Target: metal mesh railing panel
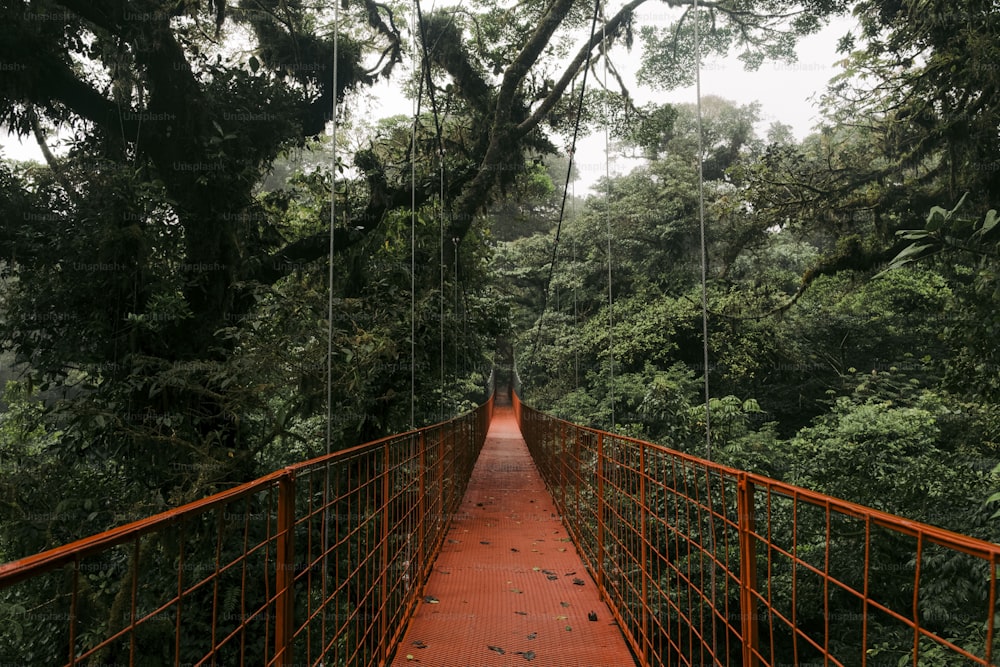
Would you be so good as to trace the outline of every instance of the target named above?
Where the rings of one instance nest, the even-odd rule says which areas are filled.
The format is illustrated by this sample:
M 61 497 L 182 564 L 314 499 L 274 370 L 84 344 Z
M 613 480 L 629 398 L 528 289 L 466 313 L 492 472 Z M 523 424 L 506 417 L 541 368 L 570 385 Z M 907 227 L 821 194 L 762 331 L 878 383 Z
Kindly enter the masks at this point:
M 515 401 L 515 410 L 529 448 L 577 544 L 632 647 L 644 665 L 960 665 L 990 665 L 996 661 L 997 575 L 1000 546 L 693 457 L 661 446 L 564 422 Z
M 39 665 L 372 665 L 385 663 L 416 603 L 419 589 L 443 540 L 451 513 L 460 501 L 485 437 L 492 409 L 492 399 L 477 410 L 453 420 L 294 465 L 234 489 L 31 557 L 0 566 L 0 606 L 6 621 L 0 632 L 0 663 Z

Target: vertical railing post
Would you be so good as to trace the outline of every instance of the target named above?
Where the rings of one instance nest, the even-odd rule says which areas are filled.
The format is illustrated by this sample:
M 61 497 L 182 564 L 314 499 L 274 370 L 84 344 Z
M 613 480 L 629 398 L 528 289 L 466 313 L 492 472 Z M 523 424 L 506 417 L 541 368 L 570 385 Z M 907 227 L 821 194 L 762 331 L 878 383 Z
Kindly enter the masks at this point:
M 419 583 L 423 581 L 424 569 L 429 556 L 428 539 L 427 502 L 426 498 L 427 488 L 427 465 L 425 432 L 421 430 L 418 435 L 419 459 L 419 465 L 418 486 L 419 490 L 418 509 L 418 532 L 419 540 L 417 554 L 419 560 L 416 568 L 411 568 L 414 572 L 418 572 L 420 577 L 419 581 L 412 581 L 410 585 L 419 587 Z
M 581 457 L 581 429 L 577 428 L 576 431 L 574 455 L 573 465 L 575 474 L 573 483 L 574 487 L 574 501 L 573 503 L 576 525 L 581 526 L 581 479 L 583 475 L 583 460 Z
M 565 491 L 566 481 L 566 466 L 567 462 L 566 451 L 566 424 L 562 423 L 560 443 L 561 456 L 558 459 L 558 464 L 553 460 L 549 462 L 549 465 L 559 465 L 558 478 L 559 490 L 561 497 L 561 505 L 560 514 L 564 516 L 567 514 L 566 495 Z
M 463 474 L 466 463 L 466 459 L 469 451 L 467 446 L 468 442 L 468 424 L 467 420 L 463 419 L 459 421 L 459 437 L 454 458 L 456 465 L 456 480 L 460 480 Z M 461 485 L 456 485 L 457 488 Z
M 295 560 L 294 537 L 295 513 L 295 470 L 287 469 L 278 481 L 278 495 L 276 548 L 275 623 L 275 664 L 284 667 L 291 667 L 294 662 L 294 586 Z
M 650 635 L 650 618 L 651 614 L 649 594 L 649 557 L 648 518 L 649 514 L 648 507 L 646 475 L 646 442 L 639 442 L 639 482 L 640 510 L 639 514 L 640 526 L 640 565 L 642 608 L 642 661 L 644 665 L 649 665 Z
M 390 520 L 390 501 L 391 487 L 390 483 L 391 457 L 391 441 L 387 441 L 383 446 L 382 477 L 382 507 L 380 560 L 381 564 L 379 576 L 380 582 L 380 624 L 379 655 L 380 661 L 383 665 L 388 659 L 388 649 L 387 642 L 389 638 L 388 617 L 388 597 L 389 577 L 388 572 L 389 550 Z
M 475 421 L 469 420 L 467 424 L 466 435 L 463 443 L 465 467 L 463 471 L 463 481 L 465 481 L 465 471 L 471 469 L 471 465 L 474 461 L 473 457 L 475 449 L 476 436 Z
M 742 664 L 748 667 L 754 667 L 758 664 L 757 655 L 759 648 L 756 593 L 757 584 L 756 539 L 753 534 L 755 530 L 754 487 L 745 474 L 741 474 L 738 479 L 737 507 L 739 523 L 740 581 L 740 594 L 741 627 L 743 643 L 743 657 Z
M 604 590 L 604 533 L 605 529 L 604 514 L 604 486 L 603 482 L 604 454 L 604 433 L 598 433 L 595 469 L 597 488 L 596 498 L 597 520 L 597 543 L 596 574 L 597 584 L 600 589 Z
M 436 531 L 440 528 L 441 522 L 445 520 L 445 514 L 447 510 L 445 506 L 445 490 L 444 486 L 445 464 L 445 438 L 452 429 L 452 425 L 449 423 L 438 428 L 438 455 L 436 461 L 438 484 L 437 499 L 438 513 Z
M 450 513 L 452 507 L 451 502 L 455 492 L 455 469 L 456 465 L 455 458 L 457 450 L 458 434 L 458 426 L 455 422 L 451 422 L 452 426 L 449 430 L 450 436 L 450 443 L 447 450 L 449 454 L 446 460 L 449 462 L 450 470 L 450 475 L 445 490 L 447 497 L 447 506 Z

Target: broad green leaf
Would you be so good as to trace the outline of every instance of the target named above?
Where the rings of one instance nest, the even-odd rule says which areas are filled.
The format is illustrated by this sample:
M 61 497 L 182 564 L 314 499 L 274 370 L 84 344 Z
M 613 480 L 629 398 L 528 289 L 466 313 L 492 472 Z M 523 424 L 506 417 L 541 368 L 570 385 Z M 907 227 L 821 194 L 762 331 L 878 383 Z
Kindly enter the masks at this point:
M 931 232 L 941 229 L 947 221 L 949 213 L 941 207 L 937 206 L 933 206 L 926 220 L 925 229 L 926 231 Z
M 986 217 L 980 230 L 980 234 L 984 235 L 990 232 L 1000 221 L 1000 217 L 996 209 L 992 209 L 987 212 Z
M 962 195 L 962 196 L 958 202 L 952 210 L 947 213 L 946 218 L 950 219 L 955 212 L 962 206 L 965 200 L 968 195 L 968 191 Z
M 931 244 L 912 244 L 900 252 L 889 264 L 885 271 L 878 273 L 879 276 L 886 272 L 899 268 L 917 259 L 920 254 L 927 249 L 934 246 Z

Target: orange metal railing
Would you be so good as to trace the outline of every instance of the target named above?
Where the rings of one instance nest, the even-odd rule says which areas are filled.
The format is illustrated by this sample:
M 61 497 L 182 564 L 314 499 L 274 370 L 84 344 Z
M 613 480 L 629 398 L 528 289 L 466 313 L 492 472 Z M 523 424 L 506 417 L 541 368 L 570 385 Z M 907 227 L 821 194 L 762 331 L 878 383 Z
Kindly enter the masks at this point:
M 527 407 L 514 398 L 515 408 L 526 442 L 579 548 L 642 665 L 678 665 L 989 665 L 999 656 L 996 637 L 999 546 L 689 456 L 661 446 L 568 423 Z
M 0 610 L 5 611 L 5 627 L 0 630 L 0 657 L 26 665 L 382 665 L 399 639 L 445 535 L 449 517 L 459 504 L 486 434 L 492 411 L 492 398 L 478 410 L 448 422 L 391 437 L 286 468 L 239 487 L 63 547 L 0 566 Z

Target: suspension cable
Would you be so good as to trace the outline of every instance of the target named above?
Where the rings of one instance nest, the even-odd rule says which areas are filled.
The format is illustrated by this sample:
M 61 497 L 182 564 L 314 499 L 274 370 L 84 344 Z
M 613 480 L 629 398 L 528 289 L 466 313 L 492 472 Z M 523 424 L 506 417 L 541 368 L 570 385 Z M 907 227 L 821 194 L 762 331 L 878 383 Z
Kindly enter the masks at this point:
M 610 426 L 609 430 L 613 431 L 616 425 L 615 404 L 615 391 L 614 387 L 615 375 L 614 367 L 615 361 L 614 349 L 613 280 L 612 255 L 612 246 L 613 236 L 610 211 L 611 199 L 610 158 L 610 144 L 607 120 L 604 126 L 605 179 L 606 185 L 605 219 L 607 235 L 607 247 L 608 315 L 609 390 L 610 412 Z M 604 58 L 604 80 L 603 84 L 606 91 L 608 80 L 608 55 L 605 51 Z M 607 48 L 605 38 L 605 26 L 602 24 L 602 48 Z M 605 101 L 606 117 L 607 119 L 607 101 Z
M 323 523 L 323 559 L 322 596 L 326 599 L 328 587 L 328 573 L 327 558 L 330 551 L 330 499 L 332 495 L 329 457 L 332 449 L 333 409 L 332 400 L 334 295 L 334 261 L 335 251 L 337 152 L 338 104 L 339 16 L 339 3 L 334 3 L 332 84 L 333 90 L 331 116 L 331 155 L 330 216 L 328 272 L 326 395 L 326 445 L 327 463 L 324 476 Z M 326 614 L 323 618 L 323 636 L 326 636 Z
M 704 178 L 703 161 L 704 153 L 702 127 L 703 123 L 701 87 L 701 71 L 700 14 L 698 0 L 694 0 L 694 42 L 696 65 L 695 69 L 697 132 L 697 159 L 701 271 L 702 328 L 704 380 L 706 458 L 711 462 L 712 456 L 710 398 L 707 286 L 707 265 L 708 261 L 706 235 L 704 195 Z M 711 508 L 712 501 L 709 495 L 710 510 L 708 514 L 709 529 L 706 542 L 709 549 L 714 555 L 717 543 L 715 532 L 715 511 Z M 711 602 L 712 608 L 716 607 L 716 567 L 712 564 L 710 572 L 710 587 L 713 592 Z M 718 641 L 716 624 L 712 623 L 712 639 L 713 655 L 717 654 Z
M 438 237 L 439 244 L 439 371 L 440 377 L 439 420 L 444 421 L 445 392 L 446 386 L 445 359 L 445 328 L 444 324 L 445 316 L 445 275 L 446 269 L 445 244 L 444 204 L 445 172 L 444 161 L 442 152 L 441 164 L 440 201 L 440 209 Z M 455 261 L 457 266 L 458 258 L 456 253 Z
M 439 378 L 440 385 L 439 418 L 444 421 L 445 387 L 445 335 L 444 324 L 445 302 L 444 290 L 446 265 L 445 260 L 444 232 L 446 168 L 445 161 L 445 149 L 442 130 L 433 83 L 428 50 L 426 28 L 419 0 L 415 0 L 415 5 L 422 51 L 422 73 L 421 88 L 426 83 L 434 121 L 439 157 L 439 283 Z M 456 267 L 458 259 L 456 252 Z M 449 22 L 454 19 L 454 14 Z
M 327 335 L 326 394 L 326 454 L 330 455 L 332 448 L 332 409 L 333 339 L 334 303 L 334 257 L 336 248 L 335 237 L 337 208 L 336 203 L 336 192 L 338 121 L 339 107 L 337 84 L 338 80 L 339 42 L 339 6 L 335 5 L 334 10 L 332 83 L 333 89 L 333 96 L 331 114 L 331 174 L 328 263 Z
M 423 79 L 421 72 L 417 95 L 413 103 L 413 118 L 410 153 L 411 190 L 410 241 L 410 417 L 409 421 L 411 430 L 415 428 L 416 374 L 416 252 L 417 198 L 416 175 L 417 132 L 422 95 Z M 419 29 L 417 20 L 419 1 L 414 0 L 411 16 L 411 25 Z M 417 67 L 416 39 L 414 38 L 411 57 L 414 67 Z M 418 30 L 413 30 L 414 36 Z
M 539 317 L 535 340 L 531 357 L 534 364 L 540 340 L 544 316 L 547 308 L 552 277 L 557 257 L 557 253 L 565 211 L 575 154 L 577 140 L 583 108 L 587 78 L 590 67 L 590 57 L 583 65 L 584 69 L 577 111 L 569 154 L 566 176 L 566 180 L 560 206 L 560 210 L 545 288 L 543 295 L 542 309 Z M 595 0 L 595 4 L 591 27 L 589 43 L 592 43 L 601 6 L 601 0 Z
M 707 251 L 704 193 L 703 157 L 704 153 L 702 127 L 701 65 L 701 49 L 699 27 L 700 14 L 698 0 L 694 0 L 693 6 L 695 14 L 694 21 L 694 43 L 696 63 L 696 73 L 697 145 L 698 155 L 697 162 L 699 209 L 701 284 L 702 332 L 703 346 L 703 373 L 705 412 L 705 424 L 706 458 L 712 461 L 709 363 L 707 269 L 708 258 Z

